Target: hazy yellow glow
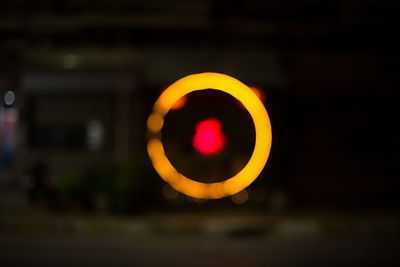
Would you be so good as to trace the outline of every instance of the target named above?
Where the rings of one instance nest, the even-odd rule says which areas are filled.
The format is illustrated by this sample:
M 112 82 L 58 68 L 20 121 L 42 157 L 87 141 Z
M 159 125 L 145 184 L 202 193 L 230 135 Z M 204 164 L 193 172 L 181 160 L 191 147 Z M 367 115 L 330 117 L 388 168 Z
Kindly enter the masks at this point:
M 147 124 L 149 131 L 153 133 L 157 133 L 161 131 L 163 124 L 164 117 L 176 102 L 182 97 L 191 92 L 200 90 L 211 89 L 219 90 L 227 93 L 239 100 L 248 111 L 252 118 L 254 123 L 256 136 L 255 145 L 252 155 L 246 166 L 242 170 L 232 177 L 222 182 L 212 183 L 203 183 L 192 180 L 184 176 L 177 171 L 170 162 L 165 154 L 161 140 L 158 138 L 152 138 L 148 143 L 147 147 L 148 153 L 155 169 L 160 176 L 176 190 L 191 197 L 202 199 L 216 199 L 235 194 L 239 192 L 251 184 L 257 177 L 265 166 L 270 152 L 272 137 L 270 121 L 266 110 L 263 104 L 254 92 L 248 87 L 238 80 L 227 75 L 216 73 L 201 73 L 187 76 L 177 81 L 171 85 L 162 93 L 153 106 L 153 112 L 149 117 Z

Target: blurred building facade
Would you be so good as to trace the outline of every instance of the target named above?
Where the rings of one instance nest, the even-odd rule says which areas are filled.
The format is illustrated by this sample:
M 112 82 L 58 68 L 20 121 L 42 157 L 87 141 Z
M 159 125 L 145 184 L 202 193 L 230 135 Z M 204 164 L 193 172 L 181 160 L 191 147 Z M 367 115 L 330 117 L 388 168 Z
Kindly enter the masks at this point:
M 399 84 L 396 65 L 399 61 L 398 42 L 394 39 L 398 3 L 394 1 L 307 1 L 300 3 L 290 0 L 275 2 L 253 0 L 249 1 L 156 1 L 28 1 L 11 1 L 2 1 L 0 9 L 0 90 L 2 97 L 11 89 L 15 94 L 15 104 L 3 105 L 5 109 L 16 108 L 19 114 L 16 152 L 14 162 L 15 176 L 22 177 L 39 161 L 46 161 L 56 178 L 67 175 L 72 170 L 84 169 L 88 166 L 103 166 L 113 162 L 147 162 L 145 124 L 153 102 L 161 90 L 179 78 L 189 74 L 209 71 L 226 73 L 250 85 L 257 85 L 266 92 L 266 106 L 271 118 L 273 130 L 273 145 L 270 159 L 263 173 L 251 188 L 255 192 L 261 188 L 274 204 L 289 201 L 294 206 L 356 206 L 383 205 L 391 208 L 397 205 L 399 186 L 395 173 L 399 157 L 394 148 L 399 146 L 395 90 Z M 154 191 L 160 193 L 163 184 L 159 181 Z

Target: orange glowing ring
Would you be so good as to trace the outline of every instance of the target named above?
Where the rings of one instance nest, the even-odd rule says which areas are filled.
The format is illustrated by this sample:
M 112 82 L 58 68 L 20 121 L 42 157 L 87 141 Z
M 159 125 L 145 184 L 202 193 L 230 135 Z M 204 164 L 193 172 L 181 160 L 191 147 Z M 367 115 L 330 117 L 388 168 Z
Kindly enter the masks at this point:
M 177 81 L 168 87 L 159 97 L 153 107 L 153 111 L 147 121 L 147 126 L 150 133 L 154 136 L 148 141 L 147 148 L 149 156 L 155 169 L 160 176 L 176 190 L 189 196 L 200 199 L 216 199 L 235 194 L 239 192 L 251 184 L 258 176 L 266 164 L 270 151 L 272 139 L 271 126 L 268 114 L 264 106 L 255 93 L 248 87 L 238 80 L 227 75 L 216 73 L 201 73 L 187 76 Z M 173 105 L 182 97 L 191 92 L 206 89 L 213 89 L 222 91 L 229 94 L 241 102 L 248 111 L 252 118 L 255 128 L 255 146 L 252 155 L 247 164 L 242 170 L 232 177 L 222 182 L 210 183 L 204 183 L 192 180 L 179 173 L 170 162 L 165 154 L 163 145 L 161 141 L 161 131 L 163 126 L 164 118 Z

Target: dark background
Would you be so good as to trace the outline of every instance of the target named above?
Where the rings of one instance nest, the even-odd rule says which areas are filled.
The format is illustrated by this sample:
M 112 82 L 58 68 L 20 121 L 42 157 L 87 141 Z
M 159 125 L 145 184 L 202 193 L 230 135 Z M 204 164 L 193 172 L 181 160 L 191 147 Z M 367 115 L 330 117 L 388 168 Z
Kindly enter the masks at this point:
M 170 1 L 86 0 L 53 1 L 3 0 L 0 4 L 0 89 L 1 99 L 10 89 L 15 95 L 15 102 L 10 105 L 2 103 L 1 114 L 18 113 L 11 153 L 3 136 L 1 140 L 0 217 L 0 245 L 27 253 L 27 263 L 5 252 L 7 263 L 53 264 L 55 260 L 72 264 L 62 251 L 74 253 L 77 245 L 87 249 L 76 257 L 92 264 L 132 263 L 141 265 L 162 264 L 141 251 L 154 251 L 172 265 L 192 265 L 188 258 L 178 256 L 180 248 L 202 258 L 194 264 L 274 265 L 312 264 L 329 264 L 397 263 L 395 239 L 400 231 L 398 214 L 400 186 L 398 173 L 399 153 L 398 64 L 400 60 L 398 34 L 400 4 L 396 1 L 359 0 L 337 1 L 260 1 L 174 0 Z M 203 72 L 217 72 L 230 75 L 250 86 L 255 86 L 265 93 L 265 105 L 271 119 L 273 139 L 270 157 L 260 177 L 240 195 L 219 200 L 204 201 L 185 197 L 164 184 L 152 168 L 146 152 L 146 121 L 153 103 L 164 88 L 185 75 Z M 236 101 L 222 92 L 191 93 L 185 106 L 168 114 L 163 135 L 167 153 L 176 167 L 187 175 L 203 181 L 210 181 L 209 177 L 230 177 L 247 162 L 255 140 L 250 117 Z M 220 154 L 206 158 L 195 152 L 190 143 L 196 121 L 216 116 L 222 123 L 228 144 Z M 94 123 L 101 132 L 99 145 L 91 145 L 90 128 Z M 122 247 L 113 256 L 95 260 L 95 255 L 109 252 L 111 244 Z M 232 259 L 242 248 L 248 248 L 249 262 Z M 64 233 L 70 231 L 90 235 L 65 241 Z M 114 226 L 119 230 L 110 240 L 104 238 Z M 214 241 L 216 228 L 228 236 Z M 171 242 L 167 256 L 160 251 Z M 283 256 L 294 252 L 293 262 Z M 132 239 L 124 236 L 125 231 L 134 233 Z M 138 257 L 130 257 L 128 251 L 135 251 Z

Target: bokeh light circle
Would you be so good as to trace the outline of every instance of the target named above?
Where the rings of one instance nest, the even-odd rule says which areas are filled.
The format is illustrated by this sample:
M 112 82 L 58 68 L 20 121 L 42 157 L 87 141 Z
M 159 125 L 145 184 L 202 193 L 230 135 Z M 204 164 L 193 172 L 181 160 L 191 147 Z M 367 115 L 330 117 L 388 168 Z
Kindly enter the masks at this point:
M 200 199 L 216 199 L 236 194 L 251 184 L 258 176 L 266 164 L 270 151 L 272 139 L 271 126 L 268 114 L 263 104 L 254 92 L 244 84 L 238 80 L 230 76 L 218 73 L 203 73 L 186 76 L 177 81 L 168 87 L 159 97 L 154 104 L 152 112 L 147 121 L 148 130 L 152 135 L 147 144 L 147 150 L 152 163 L 156 171 L 164 181 L 176 190 L 189 196 Z M 240 171 L 232 177 L 222 182 L 210 183 L 204 183 L 193 180 L 179 173 L 173 166 L 167 157 L 161 139 L 161 132 L 165 116 L 168 112 L 180 98 L 193 91 L 205 90 L 210 89 L 219 90 L 229 94 L 241 102 L 248 111 L 253 121 L 255 128 L 255 146 L 252 154 L 246 166 Z
M 203 155 L 208 156 L 220 153 L 223 149 L 225 145 L 226 141 L 226 137 L 222 131 L 222 126 L 219 120 L 215 118 L 209 118 L 204 120 L 197 122 L 195 129 L 195 134 L 192 139 L 192 144 L 194 149 L 199 153 Z

